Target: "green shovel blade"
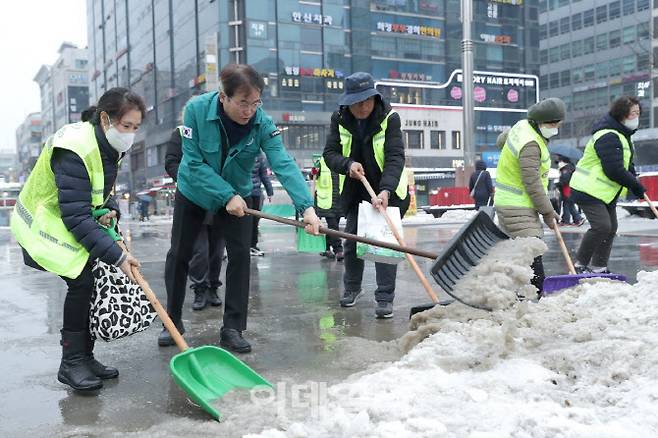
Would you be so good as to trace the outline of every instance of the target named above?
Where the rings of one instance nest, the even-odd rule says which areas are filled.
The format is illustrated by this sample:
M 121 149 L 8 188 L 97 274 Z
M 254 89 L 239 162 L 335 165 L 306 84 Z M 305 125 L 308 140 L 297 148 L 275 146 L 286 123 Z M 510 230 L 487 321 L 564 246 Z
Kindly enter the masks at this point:
M 304 252 L 317 253 L 322 252 L 326 250 L 326 244 L 325 235 L 317 235 L 317 236 L 306 233 L 303 229 L 297 227 L 296 244 L 296 248 L 298 252 Z
M 202 346 L 195 348 L 191 348 L 173 357 L 170 362 L 170 370 L 175 381 L 190 397 L 193 401 L 197 403 L 207 412 L 219 421 L 221 414 L 211 403 L 222 397 L 227 393 L 235 389 L 249 389 L 260 386 L 273 387 L 269 382 L 226 350 L 212 346 Z

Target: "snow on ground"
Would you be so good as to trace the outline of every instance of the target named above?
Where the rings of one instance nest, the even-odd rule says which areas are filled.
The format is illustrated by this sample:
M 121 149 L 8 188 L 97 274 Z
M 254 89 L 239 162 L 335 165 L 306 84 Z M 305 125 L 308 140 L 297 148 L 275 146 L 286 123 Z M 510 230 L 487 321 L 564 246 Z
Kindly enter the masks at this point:
M 404 336 L 400 344 L 411 349 L 407 355 L 368 374 L 357 375 L 343 383 L 329 387 L 323 404 L 314 411 L 279 419 L 276 426 L 250 438 L 309 437 L 595 437 L 658 437 L 658 294 L 654 293 L 658 271 L 638 273 L 638 284 L 632 285 L 601 280 L 592 280 L 536 302 L 523 301 L 490 313 L 457 304 L 436 308 L 412 321 L 416 329 Z M 493 293 L 504 295 L 503 289 L 523 290 L 530 273 L 514 266 L 527 262 L 535 251 L 522 248 L 537 246 L 528 239 L 518 239 L 518 254 L 509 251 L 510 278 L 502 280 L 503 267 L 491 268 L 489 278 Z M 505 287 L 497 288 L 495 284 L 505 281 Z
M 437 219 L 437 222 L 442 223 L 464 223 L 471 219 L 478 212 L 475 210 L 465 210 L 459 209 L 457 210 L 447 210 L 442 216 Z

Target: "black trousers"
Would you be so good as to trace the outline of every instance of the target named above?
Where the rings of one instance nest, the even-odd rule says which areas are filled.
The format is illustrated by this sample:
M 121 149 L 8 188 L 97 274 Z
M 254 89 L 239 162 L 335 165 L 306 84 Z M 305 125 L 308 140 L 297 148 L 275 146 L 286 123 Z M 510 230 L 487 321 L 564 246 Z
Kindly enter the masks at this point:
M 213 234 L 214 241 L 210 239 L 210 234 L 208 228 L 211 226 L 205 225 L 199 229 L 199 234 L 195 242 L 193 255 L 190 261 L 188 273 L 192 289 L 203 288 L 210 288 L 215 289 L 221 286 L 221 282 L 219 279 L 222 265 L 222 261 L 225 250 L 225 240 L 217 233 Z
M 543 291 L 543 285 L 545 278 L 545 273 L 543 263 L 542 256 L 537 256 L 533 261 L 531 268 L 533 269 L 534 275 L 530 282 L 537 290 L 538 294 L 541 294 Z
M 343 251 L 343 247 L 342 240 L 338 237 L 330 236 L 326 235 L 326 251 L 330 251 L 333 247 L 333 252 L 336 253 Z M 334 230 L 339 230 L 339 217 L 324 217 L 328 228 Z
M 585 203 L 579 204 L 590 224 L 590 228 L 585 234 L 578 250 L 576 258 L 579 264 L 586 266 L 603 267 L 607 267 L 613 242 L 617 231 L 618 225 L 616 210 L 616 204 L 607 205 L 602 202 L 597 203 Z
M 248 215 L 241 218 L 228 214 L 224 208 L 215 214 L 213 224 L 208 226 L 209 240 L 225 238 L 228 263 L 226 273 L 226 286 L 223 323 L 225 327 L 240 330 L 246 329 L 250 282 L 250 262 L 249 243 L 251 239 L 252 222 Z M 177 190 L 176 195 L 171 236 L 171 247 L 167 255 L 165 267 L 165 281 L 167 292 L 167 310 L 170 317 L 176 322 L 181 321 L 188 271 L 188 265 L 193 253 L 194 243 L 203 224 L 206 211 L 189 200 Z M 250 199 L 246 199 L 247 204 L 250 205 Z
M 252 228 L 251 247 L 253 248 L 257 247 L 258 243 L 258 227 L 260 218 L 254 216 L 250 216 L 250 220 L 252 221 Z M 261 209 L 261 202 L 262 198 L 259 196 L 250 196 L 252 209 L 260 211 Z
M 89 330 L 89 314 L 91 303 L 91 297 L 94 286 L 94 280 L 92 270 L 92 266 L 91 261 L 86 264 L 78 278 L 72 279 L 65 277 L 61 277 L 66 283 L 68 287 L 68 291 L 65 297 L 63 315 L 63 330 L 73 332 L 80 332 Z
M 356 252 L 356 242 L 347 239 L 344 244 L 344 264 L 345 268 L 343 280 L 345 290 L 353 292 L 361 289 L 362 280 L 364 268 L 364 260 L 357 257 Z M 378 301 L 393 302 L 395 294 L 395 285 L 396 281 L 397 265 L 382 263 L 375 263 L 376 277 L 377 288 L 375 292 L 375 299 Z M 347 212 L 346 219 L 346 226 L 345 230 L 347 233 L 356 234 L 358 226 L 358 205 Z

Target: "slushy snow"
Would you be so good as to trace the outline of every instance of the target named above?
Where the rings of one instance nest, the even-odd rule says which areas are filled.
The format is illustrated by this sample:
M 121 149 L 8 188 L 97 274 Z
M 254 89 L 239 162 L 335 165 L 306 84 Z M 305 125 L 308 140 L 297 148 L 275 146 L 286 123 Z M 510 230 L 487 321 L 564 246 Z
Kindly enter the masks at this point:
M 307 418 L 248 437 L 468 437 L 658 437 L 658 294 L 654 293 L 658 272 L 639 272 L 636 285 L 594 279 L 535 303 L 528 300 L 509 306 L 503 299 L 498 311 L 488 312 L 457 304 L 435 308 L 414 321 L 415 329 L 400 341 L 411 350 L 401 359 L 371 373 L 354 377 L 328 389 L 325 403 Z M 542 246 L 531 239 L 516 239 L 504 252 L 516 245 L 517 254 L 510 254 L 509 268 L 498 260 L 482 268 L 480 280 L 491 286 L 494 295 L 507 296 L 504 290 L 524 290 L 531 275 L 514 263 L 529 258 Z M 510 269 L 510 277 L 504 278 L 505 269 Z M 465 282 L 464 287 L 475 286 Z
M 408 352 L 400 358 L 387 344 L 383 361 L 335 385 L 324 387 L 318 382 L 302 382 L 301 403 L 293 404 L 290 394 L 235 396 L 232 414 L 225 410 L 224 423 L 178 419 L 129 436 L 238 436 L 261 427 L 269 428 L 258 433 L 245 435 L 250 438 L 315 437 L 414 437 L 497 438 L 501 437 L 650 438 L 658 436 L 658 297 L 655 292 L 658 272 L 639 272 L 635 285 L 590 278 L 579 285 L 535 302 L 531 300 L 517 301 L 512 296 L 527 294 L 532 273 L 529 267 L 532 258 L 545 249 L 544 243 L 535 239 L 517 239 L 500 243 L 458 286 L 457 293 L 488 293 L 495 311 L 489 312 L 455 303 L 414 316 L 411 331 L 398 341 L 398 348 Z M 233 425 L 245 418 L 250 418 L 250 427 L 236 431 Z

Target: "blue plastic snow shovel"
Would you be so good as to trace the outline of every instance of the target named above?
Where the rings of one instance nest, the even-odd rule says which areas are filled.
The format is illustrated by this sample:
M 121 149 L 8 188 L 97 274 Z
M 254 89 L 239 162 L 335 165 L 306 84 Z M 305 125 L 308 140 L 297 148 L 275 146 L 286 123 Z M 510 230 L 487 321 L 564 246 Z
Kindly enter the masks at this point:
M 543 290 L 542 295 L 547 295 L 563 289 L 575 286 L 579 283 L 581 279 L 590 278 L 605 278 L 618 281 L 627 281 L 626 277 L 621 274 L 587 273 L 577 274 L 569 253 L 556 220 L 554 220 L 554 225 L 553 229 L 560 246 L 563 255 L 568 266 L 569 275 L 550 276 L 545 278 L 543 285 Z

